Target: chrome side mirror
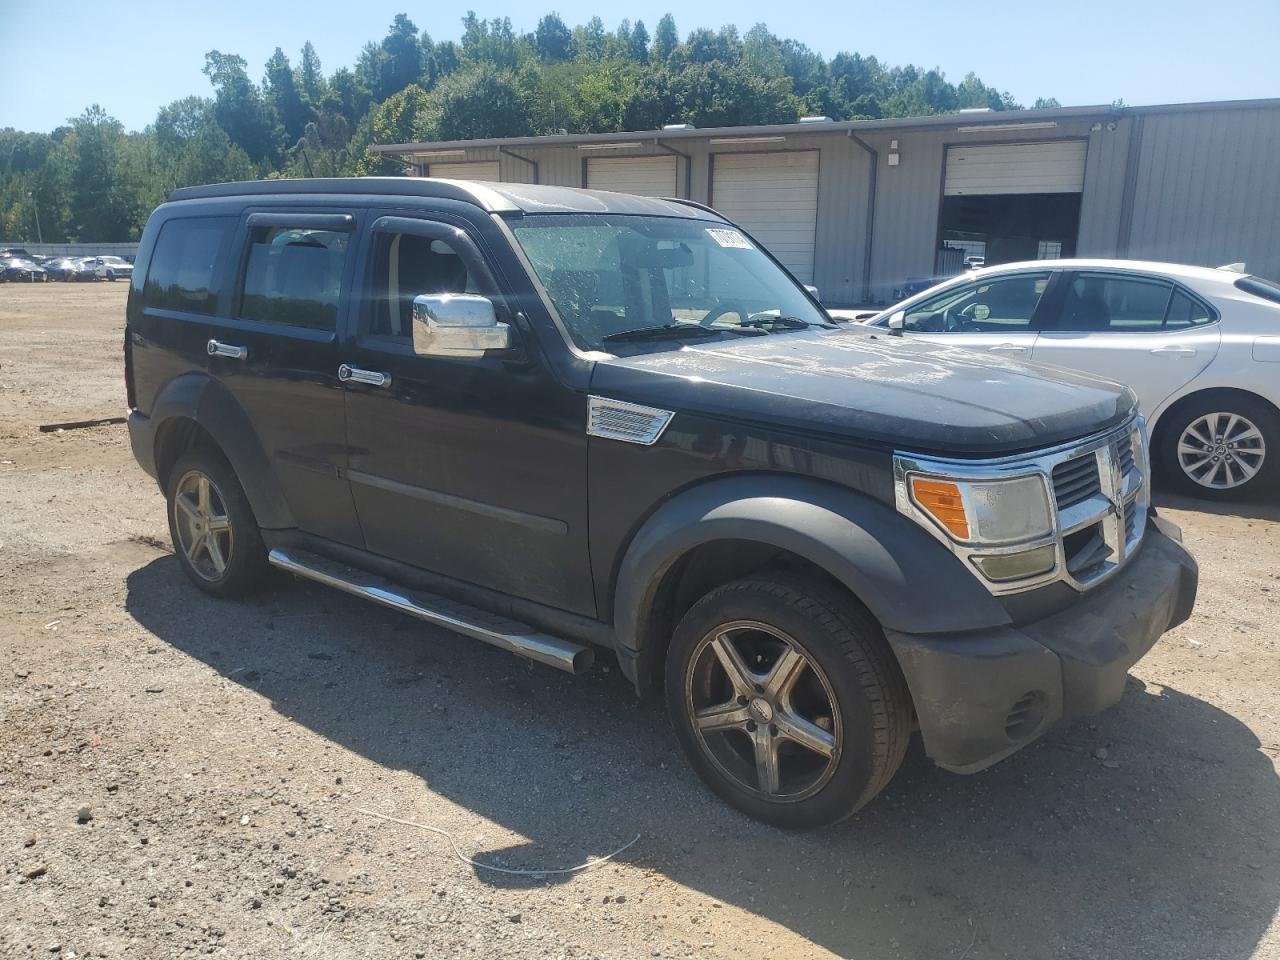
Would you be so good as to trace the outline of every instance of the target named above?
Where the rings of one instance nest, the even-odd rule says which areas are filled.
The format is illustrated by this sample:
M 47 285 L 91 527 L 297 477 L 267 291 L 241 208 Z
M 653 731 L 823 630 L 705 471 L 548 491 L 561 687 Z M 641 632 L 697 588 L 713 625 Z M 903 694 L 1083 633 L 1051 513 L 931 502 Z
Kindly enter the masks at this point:
M 510 349 L 513 342 L 511 326 L 497 320 L 493 303 L 486 297 L 469 294 L 427 294 L 414 297 L 412 316 L 412 337 L 415 354 L 426 356 L 478 358 L 490 351 Z
M 813 285 L 805 284 L 805 288 L 815 301 L 821 302 L 819 288 Z
M 887 325 L 890 334 L 896 336 L 901 336 L 905 326 L 905 311 L 900 310 L 894 313 L 888 318 Z

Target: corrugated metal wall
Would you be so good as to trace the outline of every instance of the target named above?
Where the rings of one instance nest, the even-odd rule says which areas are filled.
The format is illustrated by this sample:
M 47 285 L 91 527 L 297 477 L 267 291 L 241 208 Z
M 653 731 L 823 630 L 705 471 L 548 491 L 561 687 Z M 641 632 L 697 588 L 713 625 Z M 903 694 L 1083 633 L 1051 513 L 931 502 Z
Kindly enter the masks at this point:
M 680 139 L 671 145 L 680 152 L 678 192 L 704 204 L 711 194 L 711 154 L 816 149 L 821 153 L 814 280 L 828 304 L 851 303 L 886 302 L 905 279 L 934 274 L 946 150 L 949 145 L 1083 138 L 1088 142 L 1077 249 L 1077 256 L 1149 258 L 1212 265 L 1243 260 L 1254 273 L 1280 279 L 1280 116 L 1280 106 L 1273 102 L 1253 107 L 1187 107 L 1134 109 L 1062 118 L 1053 128 L 1001 129 L 1000 122 L 1017 123 L 1012 113 L 985 130 L 961 133 L 958 128 L 975 122 L 962 116 L 935 126 L 863 132 L 860 138 L 879 155 L 874 175 L 869 154 L 841 129 L 788 135 L 778 143 L 711 144 L 709 139 Z M 499 159 L 502 181 L 582 186 L 586 156 L 657 156 L 668 152 L 637 134 L 640 146 L 617 150 L 579 150 L 576 146 L 493 148 L 465 150 L 467 160 Z M 874 181 L 875 195 L 869 278 L 866 273 L 868 198 Z M 890 140 L 899 140 L 899 164 L 888 166 Z
M 1146 113 L 1138 116 L 1136 169 L 1132 185 L 1132 214 L 1126 235 L 1120 238 L 1121 255 L 1214 266 L 1244 260 L 1252 273 L 1280 279 L 1280 108 L 1250 108 Z

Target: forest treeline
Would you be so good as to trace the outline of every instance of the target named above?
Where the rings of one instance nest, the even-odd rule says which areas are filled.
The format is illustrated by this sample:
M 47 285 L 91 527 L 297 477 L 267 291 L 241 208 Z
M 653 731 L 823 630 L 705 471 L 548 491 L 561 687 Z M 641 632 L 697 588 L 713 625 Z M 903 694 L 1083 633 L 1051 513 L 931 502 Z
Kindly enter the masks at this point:
M 49 133 L 0 129 L 0 241 L 35 241 L 38 227 L 45 241 L 107 241 L 136 239 L 150 211 L 176 186 L 261 177 L 297 177 L 401 173 L 398 162 L 368 152 L 369 144 L 443 139 L 655 129 L 671 122 L 701 127 L 789 122 L 811 114 L 839 119 L 918 116 L 966 108 L 1021 109 L 1008 94 L 986 85 L 973 72 L 954 84 L 937 69 L 884 65 L 874 57 L 842 52 L 828 60 L 796 40 L 780 38 L 760 23 L 741 35 L 736 27 L 697 28 L 682 37 L 668 13 L 650 31 L 642 21 L 625 20 L 609 31 L 599 17 L 571 28 L 554 12 L 541 18 L 531 33 L 517 33 L 508 18 L 481 19 L 469 11 L 459 40 L 436 40 L 399 13 L 382 39 L 365 45 L 355 65 L 324 72 L 318 51 L 307 41 L 294 61 L 278 46 L 255 81 L 245 60 L 234 52 L 208 51 L 203 70 L 211 89 L 162 106 L 153 122 L 141 131 L 128 131 L 98 103 Z M 1055 106 L 1057 101 L 1041 98 L 1035 106 Z

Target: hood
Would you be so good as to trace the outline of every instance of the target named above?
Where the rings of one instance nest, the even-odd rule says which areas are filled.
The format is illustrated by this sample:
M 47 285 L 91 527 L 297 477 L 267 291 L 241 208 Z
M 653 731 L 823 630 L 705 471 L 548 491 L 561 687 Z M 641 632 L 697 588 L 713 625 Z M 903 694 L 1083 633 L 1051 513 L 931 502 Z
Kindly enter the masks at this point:
M 1125 386 L 1084 374 L 1022 363 L 964 349 L 897 338 L 878 330 L 856 327 L 833 331 L 813 330 L 706 343 L 598 362 L 592 378 L 591 393 L 684 412 L 741 420 L 764 421 L 784 429 L 836 435 L 846 439 L 915 452 L 967 456 L 989 456 L 1051 446 L 1116 426 L 1136 412 L 1136 396 Z

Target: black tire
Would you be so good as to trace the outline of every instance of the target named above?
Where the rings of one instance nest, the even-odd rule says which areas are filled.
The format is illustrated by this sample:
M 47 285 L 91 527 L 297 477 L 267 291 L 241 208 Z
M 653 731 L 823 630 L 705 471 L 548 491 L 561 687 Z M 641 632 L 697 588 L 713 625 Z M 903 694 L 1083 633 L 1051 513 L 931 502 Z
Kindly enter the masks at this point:
M 217 450 L 197 446 L 180 457 L 169 473 L 166 493 L 170 533 L 176 556 L 190 580 L 203 591 L 215 597 L 229 598 L 247 595 L 260 587 L 269 571 L 264 544 L 252 510 L 231 466 Z M 206 537 L 203 546 L 196 543 L 192 533 L 194 518 L 178 501 L 181 495 L 188 507 L 199 501 L 199 477 L 209 481 L 209 512 L 220 528 L 225 517 L 226 533 L 220 529 L 209 535 L 214 525 L 205 521 Z M 214 550 L 207 545 L 211 537 L 222 564 L 215 563 Z
M 832 587 L 786 574 L 761 575 L 730 583 L 708 593 L 689 610 L 675 630 L 666 663 L 666 700 L 677 737 L 690 764 L 714 793 L 749 816 L 783 828 L 814 828 L 843 820 L 867 804 L 887 785 L 903 761 L 912 729 L 912 707 L 905 681 L 877 621 L 859 603 Z M 757 682 L 753 698 L 736 696 L 715 638 L 724 635 L 750 666 L 753 680 L 769 680 L 782 662 L 782 653 L 789 645 L 807 660 L 793 681 L 794 691 L 778 699 Z M 778 743 L 777 793 L 766 795 L 757 737 Z M 701 734 L 694 714 L 704 719 L 718 712 L 731 721 L 728 710 L 749 715 L 743 727 Z M 826 732 L 827 755 L 812 751 L 778 731 L 782 728 Z M 796 726 L 797 714 L 811 726 Z M 807 713 L 795 699 L 811 705 Z
M 1261 399 L 1240 393 L 1209 393 L 1193 399 L 1165 416 L 1160 425 L 1160 439 L 1154 454 L 1158 473 L 1170 488 L 1187 496 L 1216 501 L 1242 500 L 1277 490 L 1280 486 L 1280 416 L 1272 406 Z M 1225 415 L 1219 423 L 1226 428 L 1232 415 L 1241 418 L 1228 436 L 1223 436 L 1224 443 L 1229 444 L 1236 437 L 1247 436 L 1242 424 L 1252 425 L 1260 436 L 1262 456 L 1258 458 L 1256 441 L 1241 441 L 1236 448 L 1219 449 L 1218 436 L 1205 438 L 1213 442 L 1213 449 L 1203 450 L 1210 459 L 1205 467 L 1195 468 L 1198 458 L 1195 454 L 1179 452 L 1180 442 L 1188 428 L 1215 414 Z M 1256 467 L 1256 472 L 1248 479 L 1229 486 L 1221 486 L 1229 468 L 1237 479 L 1243 475 L 1242 462 Z M 1217 486 L 1204 482 L 1209 470 L 1217 470 Z M 1254 452 L 1244 449 L 1247 443 L 1254 443 Z

